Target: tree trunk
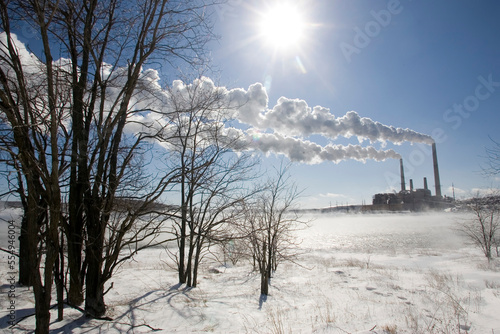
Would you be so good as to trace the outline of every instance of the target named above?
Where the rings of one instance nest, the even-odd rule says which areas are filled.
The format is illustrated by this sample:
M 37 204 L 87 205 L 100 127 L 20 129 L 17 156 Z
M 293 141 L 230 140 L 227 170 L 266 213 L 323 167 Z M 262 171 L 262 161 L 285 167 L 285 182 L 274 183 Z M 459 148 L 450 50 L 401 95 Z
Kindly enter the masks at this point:
M 101 261 L 97 258 L 95 258 L 96 254 L 96 249 L 91 250 L 87 249 L 87 256 L 90 257 L 88 262 L 88 266 L 86 276 L 86 287 L 85 310 L 87 316 L 95 318 L 100 318 L 105 314 L 106 308 L 104 301 L 104 295 L 103 286 L 101 272 Z
M 64 275 L 64 245 L 63 232 L 61 232 L 61 237 L 59 251 L 59 255 L 56 260 L 54 269 L 54 278 L 56 286 L 57 296 L 58 316 L 57 321 L 62 321 L 64 312 Z
M 68 257 L 69 277 L 70 281 L 68 293 L 67 298 L 68 296 L 68 304 L 76 306 L 83 304 L 83 284 L 82 284 L 80 267 L 77 259 L 71 257 L 74 252 L 70 254 L 68 246 Z
M 85 310 L 87 317 L 98 318 L 103 317 L 106 311 L 106 307 L 104 301 L 104 296 L 103 285 L 100 278 L 101 278 L 100 274 L 95 274 L 95 266 L 89 263 L 86 280 L 87 280 L 86 289 Z
M 83 302 L 83 283 L 81 278 L 82 262 L 82 246 L 83 240 L 81 232 L 82 230 L 70 223 L 68 226 L 66 235 L 68 242 L 67 241 L 68 249 L 68 255 L 69 281 L 68 302 L 71 305 L 81 305 Z
M 69 200 L 68 206 L 69 210 L 68 223 L 65 230 L 66 234 L 68 249 L 69 286 L 68 297 L 68 304 L 77 306 L 83 304 L 83 295 L 82 264 L 83 230 L 84 221 L 83 208 L 83 198 L 84 188 L 81 181 L 76 179 L 76 169 L 73 165 L 78 164 L 72 160 Z M 73 154 L 78 156 L 78 152 Z M 85 167 L 79 166 L 81 169 Z
M 264 251 L 264 253 L 267 257 L 267 261 L 266 266 L 267 276 L 269 280 L 272 276 L 272 272 L 273 254 L 273 246 L 271 242 L 270 241 L 268 248 L 268 250 L 267 255 Z
M 104 295 L 102 277 L 103 250 L 104 232 L 101 225 L 102 223 L 99 217 L 99 213 L 94 210 L 90 209 L 87 218 L 87 232 L 88 238 L 86 250 L 87 271 L 86 274 L 86 287 L 85 310 L 87 316 L 97 318 L 102 317 L 105 313 L 106 309 L 104 301 Z M 92 204 L 88 204 L 88 208 L 91 208 Z
M 181 177 L 181 222 L 179 246 L 178 272 L 179 278 L 179 283 L 182 284 L 186 283 L 186 274 L 184 265 L 185 259 L 185 250 L 186 236 L 187 214 L 187 210 L 185 198 L 185 175 L 183 170 Z
M 195 236 L 195 232 L 191 230 L 189 238 L 189 246 L 187 262 L 186 269 L 186 285 L 189 287 L 196 286 L 196 284 L 193 285 L 193 255 L 195 250 L 196 244 L 194 240 Z
M 74 139 L 73 137 L 70 177 L 69 202 L 68 204 L 69 210 L 68 224 L 66 229 L 68 248 L 68 263 L 70 279 L 70 285 L 68 295 L 68 302 L 72 305 L 81 305 L 83 302 L 83 281 L 81 278 L 82 262 L 82 258 L 84 215 L 84 195 L 88 189 L 88 169 L 87 165 L 88 143 L 88 133 L 87 126 L 83 120 L 82 84 L 79 81 L 74 88 L 73 125 Z M 85 82 L 85 77 L 80 78 Z
M 198 235 L 197 241 L 196 245 L 197 243 L 196 250 L 194 259 L 193 276 L 193 287 L 196 287 L 197 285 L 197 276 L 200 260 L 201 254 L 201 250 L 203 242 Z
M 43 277 L 38 266 L 38 257 L 43 255 L 37 254 L 38 238 L 37 234 L 31 237 L 30 250 L 34 253 L 31 258 L 30 261 L 34 284 L 33 288 L 35 300 L 35 308 L 36 326 L 35 333 L 49 333 L 51 293 L 53 280 L 53 275 L 54 265 L 58 256 L 58 240 L 57 231 L 54 232 L 50 229 L 57 228 L 56 222 L 59 217 L 53 217 L 54 212 L 51 210 L 51 216 L 48 218 L 46 240 L 45 244 L 46 250 L 43 273 Z
M 256 252 L 255 248 L 256 246 L 253 242 L 252 245 L 252 251 L 253 267 L 253 271 L 256 271 L 257 267 L 257 259 Z
M 263 268 L 265 269 L 261 272 L 261 295 L 268 295 L 269 287 L 269 280 L 267 268 Z
M 188 255 L 188 261 L 186 266 L 185 277 L 185 282 L 187 287 L 191 287 L 192 285 L 191 265 L 192 262 L 191 257 L 191 256 Z
M 265 241 L 263 244 L 262 254 L 262 258 L 259 262 L 259 268 L 261 276 L 261 295 L 268 295 L 269 279 L 269 274 L 268 268 L 269 270 L 269 265 L 270 264 L 266 263 L 267 257 L 267 244 Z
M 30 209 L 25 213 L 26 217 L 29 260 L 30 279 L 33 283 L 33 290 L 35 302 L 36 334 L 49 333 L 50 317 L 50 294 L 45 294 L 45 287 L 50 288 L 52 281 L 48 282 L 48 286 L 44 287 L 42 283 L 42 279 L 38 262 L 38 257 L 42 255 L 38 253 L 38 244 L 39 240 L 38 229 L 38 224 L 45 219 L 43 209 L 40 209 L 39 204 L 35 197 L 30 194 L 30 187 L 28 184 L 28 205 Z
M 36 325 L 35 334 L 49 334 L 50 318 L 50 294 L 51 293 L 47 294 L 44 288 L 35 283 L 35 311 Z
M 57 321 L 62 321 L 63 319 L 64 306 L 64 302 L 63 289 L 64 291 L 63 281 L 61 276 L 62 273 L 60 269 L 61 263 L 60 258 L 58 258 L 55 263 L 54 270 L 54 279 L 56 287 L 56 293 L 58 313 Z
M 33 286 L 32 276 L 30 273 L 28 237 L 27 226 L 28 222 L 25 214 L 24 213 L 21 224 L 21 229 L 19 239 L 19 284 L 25 286 Z M 28 208 L 25 208 L 24 212 L 27 212 Z

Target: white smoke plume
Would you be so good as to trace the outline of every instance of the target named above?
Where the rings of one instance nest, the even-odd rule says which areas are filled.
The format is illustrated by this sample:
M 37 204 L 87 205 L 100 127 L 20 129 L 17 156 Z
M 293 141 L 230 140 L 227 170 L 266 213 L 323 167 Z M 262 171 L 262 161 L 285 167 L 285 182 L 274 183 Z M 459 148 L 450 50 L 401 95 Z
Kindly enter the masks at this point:
M 247 90 L 239 88 L 230 90 L 216 86 L 211 79 L 203 77 L 188 84 L 178 80 L 174 81 L 169 92 L 162 91 L 154 96 L 162 96 L 161 107 L 158 102 L 149 104 L 155 104 L 165 113 L 172 112 L 173 105 L 180 102 L 197 101 L 216 92 L 223 100 L 216 103 L 223 109 L 231 109 L 233 118 L 251 128 L 244 130 L 227 126 L 226 134 L 238 139 L 237 144 L 238 150 L 256 150 L 267 154 L 271 153 L 284 155 L 293 161 L 310 164 L 320 163 L 324 161 L 338 162 L 351 159 L 362 161 L 370 159 L 378 161 L 401 158 L 399 154 L 393 150 L 379 150 L 372 146 L 327 144 L 325 147 L 306 139 L 309 135 L 318 134 L 332 140 L 343 137 L 357 136 L 361 143 L 365 138 L 372 143 L 389 141 L 396 144 L 406 142 L 433 143 L 432 137 L 411 130 L 387 126 L 367 118 L 363 118 L 353 111 L 337 119 L 327 108 L 319 107 L 310 108 L 305 101 L 281 97 L 272 109 L 268 109 L 268 96 L 264 87 L 259 83 L 251 85 Z M 154 79 L 150 83 L 159 88 Z M 157 125 L 164 122 L 156 119 Z M 175 99 L 177 103 L 172 103 L 169 99 Z M 149 117 L 159 118 L 152 113 Z M 156 78 L 153 74 L 149 78 Z
M 349 138 L 356 135 L 360 142 L 368 139 L 371 143 L 378 142 L 391 142 L 395 144 L 400 144 L 404 142 L 433 144 L 433 140 L 430 136 L 408 129 L 398 128 L 380 123 L 366 117 L 361 117 L 354 111 L 347 112 L 344 116 L 336 118 L 329 109 L 319 106 L 312 108 L 303 100 L 281 97 L 273 108 L 269 109 L 267 94 L 264 87 L 260 84 L 254 84 L 244 93 L 240 90 L 232 90 L 228 92 L 231 101 L 239 105 L 237 118 L 242 122 L 262 130 L 271 129 L 275 132 L 294 136 L 307 137 L 314 134 L 318 134 L 334 140 L 340 137 Z
M 363 147 L 359 145 L 336 145 L 330 144 L 323 146 L 310 141 L 282 135 L 278 133 L 257 133 L 250 131 L 251 137 L 247 139 L 248 141 L 247 147 L 255 149 L 265 153 L 285 154 L 291 161 L 309 164 L 314 164 L 329 161 L 336 163 L 346 160 L 352 159 L 365 162 L 368 158 L 378 161 L 382 161 L 390 158 L 399 159 L 400 155 L 393 150 L 378 150 L 371 146 Z

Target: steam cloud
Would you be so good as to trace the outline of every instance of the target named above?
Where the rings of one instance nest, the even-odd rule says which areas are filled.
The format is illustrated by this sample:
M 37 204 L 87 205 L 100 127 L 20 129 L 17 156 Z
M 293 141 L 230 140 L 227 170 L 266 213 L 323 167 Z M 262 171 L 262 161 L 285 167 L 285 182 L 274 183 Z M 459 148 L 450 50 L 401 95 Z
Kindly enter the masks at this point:
M 356 136 L 360 142 L 366 139 L 372 142 L 384 142 L 388 141 L 398 145 L 404 142 L 432 144 L 434 140 L 429 136 L 409 129 L 397 128 L 380 123 L 366 117 L 361 117 L 354 111 L 350 111 L 341 117 L 337 118 L 326 108 L 319 106 L 312 108 L 303 100 L 281 97 L 272 109 L 268 109 L 268 100 L 266 92 L 262 84 L 258 83 L 249 87 L 248 91 L 244 94 L 240 91 L 233 90 L 229 92 L 231 98 L 241 104 L 237 118 L 242 122 L 260 129 L 271 129 L 275 132 L 295 136 L 307 137 L 314 134 L 318 134 L 334 140 L 340 136 L 348 138 Z
M 247 91 L 240 89 L 227 90 L 227 96 L 236 113 L 236 117 L 239 121 L 252 127 L 246 131 L 254 137 L 250 146 L 265 153 L 272 152 L 285 155 L 292 160 L 312 164 L 327 161 L 337 162 L 350 159 L 362 161 L 369 159 L 380 161 L 390 158 L 397 159 L 402 157 L 393 150 L 378 150 L 372 146 L 350 145 L 346 146 L 329 144 L 322 146 L 304 139 L 311 135 L 321 135 L 332 140 L 342 137 L 349 138 L 356 135 L 360 143 L 367 139 L 370 143 L 381 142 L 384 146 L 387 141 L 398 145 L 405 142 L 431 144 L 435 141 L 428 135 L 409 129 L 398 128 L 380 123 L 366 117 L 361 117 L 354 111 L 350 111 L 341 117 L 337 118 L 326 108 L 319 106 L 312 108 L 303 100 L 281 97 L 273 108 L 268 109 L 268 96 L 264 87 L 259 82 L 250 86 Z
M 251 127 L 245 130 L 226 125 L 226 135 L 237 141 L 235 145 L 239 151 L 255 150 L 268 154 L 286 155 L 292 161 L 315 165 L 324 161 L 338 162 L 351 159 L 363 161 L 370 159 L 378 161 L 389 159 L 399 159 L 400 155 L 393 150 L 379 150 L 372 146 L 330 144 L 322 146 L 304 138 L 310 135 L 320 134 L 331 139 L 341 136 L 350 137 L 354 132 L 360 139 L 362 132 L 371 142 L 396 139 L 398 132 L 402 136 L 427 139 L 425 136 L 410 130 L 403 130 L 385 126 L 366 118 L 361 118 L 353 111 L 338 120 L 325 108 L 317 107 L 310 109 L 304 101 L 281 98 L 272 110 L 267 110 L 268 98 L 265 88 L 259 83 L 252 85 L 246 90 L 240 88 L 228 90 L 224 87 L 218 87 L 208 78 L 204 77 L 187 84 L 179 80 L 174 81 L 169 92 L 162 90 L 153 94 L 155 98 L 141 100 L 135 107 L 158 109 L 169 114 L 175 107 L 188 110 L 190 102 L 196 104 L 202 101 L 204 96 L 210 95 L 215 92 L 222 97 L 218 103 L 222 109 L 228 108 L 232 111 L 232 117 L 241 123 Z M 138 124 L 149 124 L 152 128 L 156 123 L 158 131 L 165 122 L 158 114 L 151 113 L 147 115 L 135 116 L 135 131 L 139 131 Z M 147 87 L 161 87 L 156 81 L 160 79 L 153 72 L 141 77 L 148 83 Z M 376 134 L 376 131 L 387 133 L 386 135 Z M 406 141 L 400 137 L 398 143 Z
M 391 158 L 397 159 L 401 156 L 393 150 L 378 150 L 371 146 L 365 147 L 358 145 L 333 145 L 331 144 L 324 146 L 319 145 L 310 141 L 282 135 L 278 133 L 272 134 L 265 133 L 257 135 L 253 135 L 251 143 L 248 146 L 266 153 L 273 152 L 277 154 L 284 154 L 292 161 L 300 162 L 310 164 L 320 163 L 324 161 L 331 161 L 337 163 L 343 160 L 347 160 L 352 159 L 360 161 L 371 159 L 378 161 L 382 161 Z

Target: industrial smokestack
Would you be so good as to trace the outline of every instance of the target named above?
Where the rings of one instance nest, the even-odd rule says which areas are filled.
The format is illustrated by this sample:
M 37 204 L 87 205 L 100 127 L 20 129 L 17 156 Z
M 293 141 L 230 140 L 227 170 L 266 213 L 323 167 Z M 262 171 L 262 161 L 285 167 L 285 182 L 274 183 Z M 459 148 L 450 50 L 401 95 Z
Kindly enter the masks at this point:
M 437 197 L 441 197 L 441 188 L 439 174 L 438 165 L 436 148 L 436 144 L 434 143 L 433 142 L 432 147 L 433 165 L 434 169 L 435 189 L 435 194 Z
M 427 178 L 425 176 L 423 180 L 424 180 L 424 189 L 427 190 L 428 190 Z
M 403 159 L 400 159 L 400 167 L 401 183 L 401 191 L 405 191 L 406 190 L 405 183 L 404 171 L 403 164 Z
M 410 182 L 410 191 L 413 191 L 414 189 L 413 185 L 413 181 L 411 178 L 409 182 Z

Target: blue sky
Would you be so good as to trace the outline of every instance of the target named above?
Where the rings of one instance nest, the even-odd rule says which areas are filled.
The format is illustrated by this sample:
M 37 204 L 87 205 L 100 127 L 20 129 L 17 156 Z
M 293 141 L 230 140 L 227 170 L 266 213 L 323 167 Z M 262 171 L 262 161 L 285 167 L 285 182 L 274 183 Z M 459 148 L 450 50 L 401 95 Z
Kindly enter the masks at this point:
M 310 107 L 323 106 L 338 118 L 353 110 L 361 116 L 395 127 L 407 128 L 433 136 L 436 141 L 443 194 L 451 196 L 451 187 L 454 183 L 457 197 L 465 196 L 479 188 L 499 187 L 499 179 L 483 177 L 480 172 L 485 160 L 485 147 L 493 146 L 488 136 L 500 141 L 500 19 L 500 1 L 381 1 L 377 0 L 349 1 L 315 0 L 294 1 L 307 24 L 302 41 L 290 49 L 277 51 L 260 34 L 258 22 L 274 2 L 229 0 L 227 4 L 217 8 L 215 29 L 222 38 L 211 46 L 214 64 L 220 71 L 220 83 L 230 88 L 245 87 L 259 81 L 268 88 L 269 108 L 273 107 L 280 96 L 305 100 Z M 293 172 L 299 186 L 305 189 L 303 201 L 304 207 L 320 207 L 338 204 L 370 203 L 372 194 L 399 188 L 399 160 L 390 159 L 380 162 L 368 160 L 364 163 L 358 161 L 326 162 L 313 165 L 296 163 Z M 394 145 L 389 142 L 383 148 L 380 143 L 373 143 L 376 148 L 393 149 L 402 155 L 405 162 L 407 183 L 411 177 L 416 187 L 423 187 L 423 176 L 428 177 L 430 189 L 434 187 L 430 149 L 427 145 L 409 143 Z M 332 139 L 314 135 L 307 139 L 321 144 L 360 144 L 356 137 Z M 264 165 L 272 165 L 278 160 L 274 155 L 263 159 Z
M 500 142 L 500 21 L 500 2 L 491 0 L 477 2 L 461 0 L 436 1 L 386 0 L 228 0 L 226 4 L 217 6 L 215 13 L 215 31 L 221 38 L 209 45 L 217 73 L 211 76 L 218 85 L 249 90 L 250 85 L 261 83 L 267 88 L 268 110 L 279 116 L 284 114 L 273 109 L 280 97 L 304 100 L 310 108 L 317 106 L 325 108 L 338 119 L 350 111 L 384 125 L 411 130 L 433 137 L 437 144 L 442 190 L 443 194 L 450 196 L 453 183 L 457 197 L 472 195 L 478 189 L 500 187 L 500 177 L 484 177 L 480 167 L 486 163 L 485 148 L 493 146 L 490 137 Z M 371 160 L 363 162 L 353 160 L 312 164 L 294 163 L 293 174 L 299 187 L 303 189 L 302 207 L 324 207 L 330 205 L 371 203 L 372 194 L 399 189 L 399 162 L 396 158 L 379 162 Z M 428 144 L 396 144 L 365 141 L 361 145 L 374 147 L 379 150 L 394 150 L 404 158 L 406 181 L 413 178 L 416 189 L 423 187 L 423 177 L 427 177 L 430 189 L 434 189 L 431 153 Z M 275 5 L 288 3 L 295 7 L 303 21 L 302 38 L 287 49 L 277 49 L 262 31 L 260 23 L 265 16 L 267 21 L 279 21 L 278 13 L 266 16 Z M 316 143 L 324 148 L 330 145 L 360 145 L 358 138 L 330 138 L 317 133 L 301 139 Z M 38 44 L 26 24 L 19 33 L 21 40 L 36 48 Z M 262 158 L 264 169 L 279 163 L 279 157 L 272 155 Z M 272 117 L 264 120 L 279 126 Z M 163 83 L 176 79 L 165 77 Z M 247 119 L 258 121 L 254 114 Z

